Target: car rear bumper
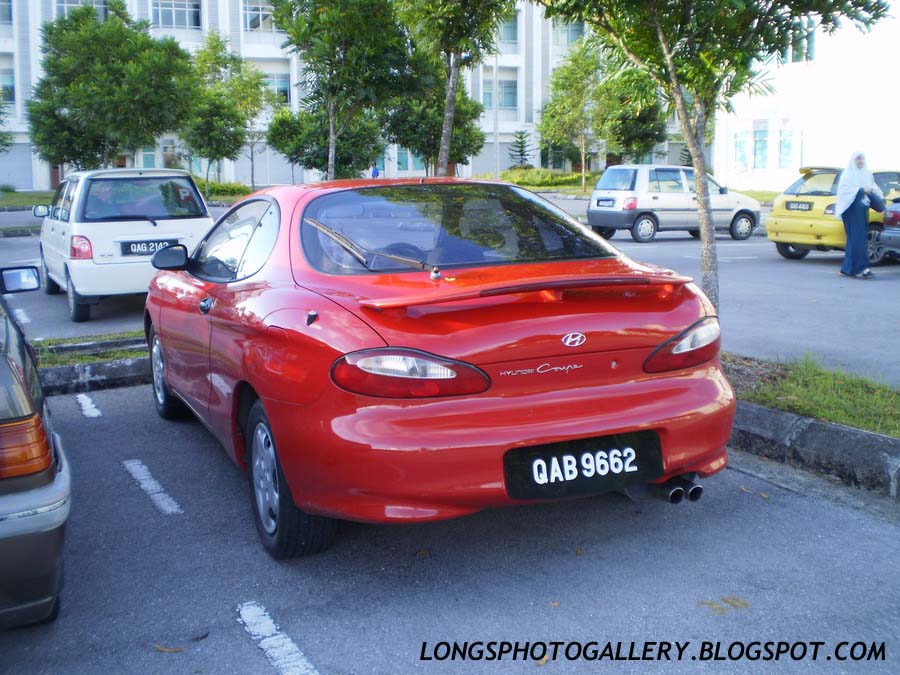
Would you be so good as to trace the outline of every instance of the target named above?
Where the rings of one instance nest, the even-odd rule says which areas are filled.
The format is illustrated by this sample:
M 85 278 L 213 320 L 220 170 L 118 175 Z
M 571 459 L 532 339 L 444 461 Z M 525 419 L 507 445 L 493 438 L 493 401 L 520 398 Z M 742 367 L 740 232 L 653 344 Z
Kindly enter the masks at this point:
M 608 210 L 594 210 L 589 208 L 587 212 L 588 223 L 591 227 L 600 228 L 630 229 L 634 223 L 636 211 Z
M 71 479 L 69 466 L 58 435 L 54 433 L 53 438 L 57 458 L 56 473 L 51 483 L 40 488 L 0 496 L 0 628 L 36 622 L 46 618 L 52 610 L 62 584 L 62 557 L 65 527 L 70 508 Z
M 844 249 L 846 243 L 846 236 L 842 221 L 830 217 L 828 221 L 768 216 L 766 223 L 767 239 L 776 242 L 785 243 L 812 248 L 820 247 Z
M 722 470 L 727 464 L 726 446 L 730 437 L 735 405 L 733 391 L 718 366 L 705 367 L 621 384 L 511 396 L 481 396 L 416 402 L 335 395 L 306 407 L 265 399 L 264 406 L 272 426 L 282 465 L 297 504 L 306 511 L 351 520 L 374 522 L 404 522 L 437 520 L 465 515 L 485 508 L 521 503 L 507 495 L 503 456 L 512 449 L 651 429 L 659 434 L 664 473 L 655 483 L 691 472 L 704 477 Z
M 892 227 L 883 230 L 880 234 L 880 240 L 884 247 L 900 255 L 900 228 Z
M 142 259 L 128 262 L 98 264 L 91 260 L 71 260 L 67 262 L 67 268 L 79 295 L 86 297 L 99 297 L 147 293 L 150 282 L 156 272 L 147 257 Z

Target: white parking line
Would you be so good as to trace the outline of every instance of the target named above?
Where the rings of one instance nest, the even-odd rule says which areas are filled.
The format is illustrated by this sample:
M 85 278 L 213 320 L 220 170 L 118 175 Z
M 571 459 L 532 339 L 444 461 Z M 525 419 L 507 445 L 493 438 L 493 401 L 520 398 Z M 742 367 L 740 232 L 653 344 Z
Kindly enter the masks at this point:
M 96 418 L 102 416 L 101 411 L 96 406 L 90 397 L 86 394 L 77 394 L 76 399 L 84 416 L 88 418 Z
M 26 324 L 30 323 L 30 319 L 24 309 L 18 308 L 13 309 L 13 313 L 15 317 L 20 324 Z
M 316 669 L 292 640 L 280 630 L 264 608 L 254 601 L 249 601 L 238 606 L 239 620 L 259 648 L 263 651 L 275 670 L 283 675 L 319 675 Z
M 159 510 L 165 515 L 181 514 L 183 511 L 177 502 L 165 492 L 160 484 L 152 475 L 144 464 L 140 460 L 132 459 L 121 462 L 125 468 L 138 484 L 141 489 L 147 494 Z

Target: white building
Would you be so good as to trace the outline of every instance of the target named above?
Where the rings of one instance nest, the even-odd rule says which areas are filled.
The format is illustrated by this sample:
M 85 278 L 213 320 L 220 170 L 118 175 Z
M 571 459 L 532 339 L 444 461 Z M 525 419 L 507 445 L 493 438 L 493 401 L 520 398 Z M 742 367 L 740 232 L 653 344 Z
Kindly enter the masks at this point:
M 539 113 L 549 97 L 550 74 L 572 42 L 583 34 L 582 24 L 558 24 L 545 18 L 542 7 L 519 1 L 516 16 L 500 28 L 499 54 L 463 76 L 469 93 L 487 107 L 480 123 L 488 138 L 482 153 L 457 170 L 464 176 L 494 172 L 498 165 L 496 151 L 499 147 L 499 169 L 510 166 L 508 154 L 513 132 L 527 130 L 536 148 Z M 151 21 L 154 36 L 173 36 L 188 52 L 197 50 L 206 32 L 216 30 L 229 39 L 231 49 L 266 73 L 271 87 L 295 110 L 300 101 L 296 86 L 301 71 L 298 59 L 281 48 L 286 34 L 275 29 L 271 17 L 271 4 L 265 0 L 125 0 L 131 16 Z M 41 25 L 82 4 L 92 4 L 104 11 L 106 0 L 0 0 L 0 94 L 8 107 L 7 130 L 14 133 L 15 143 L 8 153 L 0 155 L 0 184 L 10 184 L 19 189 L 49 189 L 57 178 L 56 170 L 38 158 L 29 141 L 25 102 L 41 74 Z M 264 147 L 255 152 L 255 175 L 258 186 L 317 180 L 318 173 L 291 168 L 283 156 Z M 177 160 L 179 146 L 175 133 L 163 135 L 155 145 L 122 160 L 127 165 L 143 167 L 162 166 Z M 417 176 L 425 174 L 424 162 L 405 149 L 391 146 L 380 164 L 384 176 Z M 250 184 L 250 159 L 245 157 L 222 163 L 219 179 Z M 197 160 L 193 171 L 201 173 Z M 540 165 L 536 155 L 531 164 Z
M 798 178 L 801 166 L 846 166 L 852 151 L 859 149 L 866 153 L 869 167 L 875 169 L 900 169 L 900 134 L 897 127 L 897 108 L 900 98 L 893 76 L 893 64 L 897 62 L 900 20 L 891 16 L 879 22 L 867 33 L 847 25 L 830 35 L 815 30 L 809 37 L 797 40 L 789 52 L 768 66 L 768 82 L 775 89 L 772 94 L 752 96 L 745 93 L 733 100 L 734 113 L 717 115 L 713 148 L 715 175 L 722 182 L 738 189 L 783 190 Z

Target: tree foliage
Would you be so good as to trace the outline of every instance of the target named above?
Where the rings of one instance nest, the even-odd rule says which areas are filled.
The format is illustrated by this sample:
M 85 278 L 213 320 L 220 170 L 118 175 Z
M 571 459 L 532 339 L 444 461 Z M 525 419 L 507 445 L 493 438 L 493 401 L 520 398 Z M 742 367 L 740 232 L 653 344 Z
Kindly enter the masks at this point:
M 381 116 L 386 140 L 409 149 L 433 167 L 437 164 L 444 118 L 443 109 L 445 86 L 445 76 L 439 64 L 419 53 L 414 60 L 415 66 L 413 72 L 415 96 L 403 95 L 392 98 Z M 468 96 L 464 89 L 458 89 L 449 159 L 449 163 L 468 164 L 469 158 L 480 153 L 486 138 L 478 125 L 478 120 L 483 111 L 483 106 Z
M 336 176 L 337 142 L 341 135 L 359 127 L 356 118 L 365 110 L 377 107 L 404 87 L 408 73 L 408 44 L 407 37 L 394 12 L 394 3 L 390 0 L 273 0 L 275 24 L 288 33 L 286 45 L 300 57 L 304 85 L 308 93 L 304 103 L 311 110 L 323 110 L 327 114 L 329 146 L 326 173 L 330 180 Z
M 437 175 L 446 175 L 451 153 L 452 134 L 455 130 L 454 119 L 459 98 L 457 94 L 460 68 L 475 66 L 488 54 L 494 51 L 497 32 L 502 22 L 514 14 L 515 0 L 396 0 L 401 18 L 410 28 L 417 41 L 425 48 L 440 56 L 445 66 L 446 74 L 442 123 L 436 171 Z
M 76 8 L 42 27 L 43 75 L 27 105 L 31 140 L 42 159 L 53 164 L 71 164 L 78 168 L 93 168 L 112 163 L 117 156 L 154 143 L 161 133 L 178 128 L 188 114 L 195 87 L 195 80 L 187 52 L 172 38 L 153 39 L 148 33 L 149 22 L 131 20 L 121 0 L 109 0 L 107 19 L 101 20 L 92 6 Z
M 246 116 L 223 89 L 206 87 L 200 90 L 194 101 L 191 117 L 182 127 L 180 133 L 183 141 L 193 155 L 207 159 L 206 185 L 209 186 L 209 175 L 212 164 L 224 159 L 236 160 L 246 139 Z
M 531 144 L 529 132 L 521 130 L 513 133 L 513 139 L 509 151 L 509 157 L 512 163 L 512 168 L 531 168 L 530 160 L 534 150 Z
M 739 0 L 667 0 L 537 0 L 546 7 L 548 16 L 585 21 L 594 27 L 598 38 L 621 53 L 653 79 L 675 111 L 697 175 L 706 174 L 705 139 L 710 121 L 718 107 L 729 109 L 732 96 L 758 83 L 759 67 L 771 56 L 787 49 L 796 38 L 799 27 L 809 17 L 816 19 L 820 28 L 827 32 L 835 30 L 842 19 L 861 28 L 867 27 L 887 14 L 890 4 L 884 0 Z M 703 287 L 712 302 L 718 307 L 718 268 L 707 181 L 698 180 L 697 189 L 702 246 L 701 267 Z
M 552 74 L 550 98 L 542 113 L 538 128 L 543 146 L 574 143 L 579 149 L 581 163 L 582 191 L 586 190 L 586 159 L 588 147 L 594 140 L 593 124 L 596 105 L 594 94 L 602 79 L 601 52 L 593 41 L 582 38 L 571 47 L 563 62 Z
M 593 124 L 597 133 L 607 141 L 609 149 L 637 162 L 657 145 L 667 139 L 666 115 L 659 100 L 658 89 L 653 80 L 644 72 L 628 64 L 622 64 L 620 68 L 608 73 L 594 93 L 596 104 Z
M 288 108 L 280 108 L 275 112 L 267 134 L 267 143 L 286 157 L 290 163 L 326 173 L 332 160 L 329 155 L 329 123 L 327 111 L 301 110 L 294 114 Z M 374 164 L 384 151 L 384 143 L 380 137 L 380 126 L 376 115 L 370 111 L 364 111 L 352 119 L 344 128 L 333 161 L 335 178 L 346 178 L 359 177 L 360 173 Z
M 12 145 L 14 140 L 11 133 L 3 130 L 6 124 L 8 114 L 8 110 L 5 105 L 0 104 L 0 155 L 8 151 Z

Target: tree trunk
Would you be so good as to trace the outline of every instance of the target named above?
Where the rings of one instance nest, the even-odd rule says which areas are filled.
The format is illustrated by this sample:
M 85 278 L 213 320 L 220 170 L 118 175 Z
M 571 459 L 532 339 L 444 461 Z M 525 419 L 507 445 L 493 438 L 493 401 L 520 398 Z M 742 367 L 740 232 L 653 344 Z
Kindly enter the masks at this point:
M 207 163 L 206 177 L 205 182 L 204 199 L 208 204 L 209 198 L 208 200 L 209 192 L 209 178 L 211 167 L 213 160 L 209 159 Z
M 584 195 L 586 191 L 586 141 L 585 136 L 583 133 L 579 138 L 581 165 L 581 179 L 582 195 Z
M 451 53 L 449 61 L 449 70 L 447 82 L 444 115 L 436 171 L 436 176 L 446 176 L 448 167 L 457 92 L 459 73 L 459 54 Z
M 255 192 L 255 164 L 254 166 L 255 158 L 255 142 L 251 140 L 249 144 L 249 154 L 251 177 L 251 190 Z
M 336 118 L 335 103 L 332 101 L 328 103 L 329 131 L 328 164 L 327 171 L 327 180 L 335 180 L 336 148 Z

